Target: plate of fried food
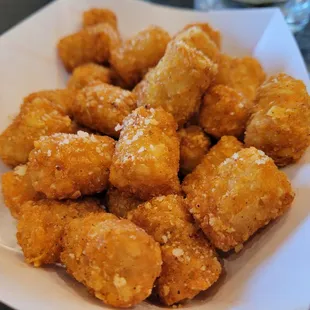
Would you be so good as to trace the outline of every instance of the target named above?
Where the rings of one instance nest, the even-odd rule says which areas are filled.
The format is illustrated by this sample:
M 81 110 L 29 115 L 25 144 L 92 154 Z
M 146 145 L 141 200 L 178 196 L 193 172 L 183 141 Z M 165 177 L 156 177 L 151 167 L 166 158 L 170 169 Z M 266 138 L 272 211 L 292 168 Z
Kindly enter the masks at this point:
M 295 42 L 278 10 L 270 9 L 202 13 L 156 6 L 138 1 L 83 1 L 64 0 L 55 2 L 0 38 L 0 63 L 5 73 L 1 85 L 1 127 L 0 144 L 2 201 L 0 208 L 0 300 L 17 309 L 83 309 L 126 308 L 147 309 L 184 307 L 190 309 L 279 309 L 283 310 L 308 309 L 310 302 L 309 190 L 310 186 L 309 163 L 310 110 L 309 83 L 305 67 Z

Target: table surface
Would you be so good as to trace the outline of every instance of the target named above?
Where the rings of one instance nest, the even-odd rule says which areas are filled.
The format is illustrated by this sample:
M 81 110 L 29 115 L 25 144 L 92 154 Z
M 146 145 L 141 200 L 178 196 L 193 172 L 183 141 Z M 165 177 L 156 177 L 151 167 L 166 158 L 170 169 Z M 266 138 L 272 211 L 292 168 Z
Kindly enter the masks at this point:
M 48 3 L 52 2 L 52 0 L 0 0 L 0 35 L 7 30 L 22 20 Z M 310 22 L 304 30 L 296 34 L 295 37 L 299 46 L 306 63 L 309 71 L 310 71 Z M 167 5 L 177 6 L 187 8 L 193 8 L 194 0 L 148 0 L 148 1 L 162 4 Z M 0 310 L 10 310 L 10 308 L 0 303 Z M 236 3 L 233 4 L 237 7 L 241 6 Z

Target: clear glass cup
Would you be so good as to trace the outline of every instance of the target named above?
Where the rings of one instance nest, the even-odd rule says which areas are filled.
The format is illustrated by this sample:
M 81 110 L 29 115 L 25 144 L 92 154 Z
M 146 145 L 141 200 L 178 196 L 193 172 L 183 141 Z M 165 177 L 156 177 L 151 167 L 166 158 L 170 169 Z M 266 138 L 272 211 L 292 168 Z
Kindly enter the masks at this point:
M 285 16 L 286 20 L 286 21 L 293 32 L 297 32 L 301 30 L 308 24 L 310 15 L 310 0 L 289 0 L 285 5 L 283 8 L 283 12 Z
M 234 0 L 194 0 L 194 7 L 198 10 L 214 10 L 226 8 L 242 8 L 249 7 L 276 6 L 281 9 L 290 28 L 293 32 L 297 32 L 301 30 L 306 26 L 309 21 L 310 15 L 310 0 Z

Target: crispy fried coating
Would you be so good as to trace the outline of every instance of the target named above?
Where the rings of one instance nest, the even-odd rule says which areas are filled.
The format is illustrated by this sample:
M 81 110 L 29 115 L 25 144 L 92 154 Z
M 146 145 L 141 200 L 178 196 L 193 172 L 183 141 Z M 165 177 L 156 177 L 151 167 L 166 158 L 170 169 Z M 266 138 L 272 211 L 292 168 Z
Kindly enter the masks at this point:
M 159 243 L 162 245 L 176 241 L 186 240 L 197 233 L 197 228 L 193 224 L 193 218 L 186 208 L 184 199 L 180 196 L 176 195 L 169 195 L 165 196 L 158 196 L 142 204 L 137 208 L 128 213 L 127 218 L 143 229 L 155 239 Z
M 54 105 L 56 106 L 56 108 L 65 114 L 71 116 L 71 110 L 74 100 L 75 96 L 75 92 L 72 91 L 67 89 L 59 89 L 55 90 L 45 90 L 33 93 L 24 98 L 24 102 L 31 102 L 35 99 L 45 99 L 49 101 Z
M 62 240 L 64 232 L 64 228 L 75 218 L 82 217 L 94 212 L 105 212 L 101 209 L 97 200 L 93 199 L 88 199 L 73 201 L 60 201 L 43 199 L 38 201 L 28 201 L 21 206 L 17 229 L 17 240 L 23 251 L 27 263 L 32 264 L 36 267 L 47 264 L 58 263 L 62 249 Z
M 138 106 L 145 105 L 155 108 L 160 106 L 173 115 L 179 126 L 183 125 L 198 109 L 200 105 L 202 95 L 208 87 L 216 74 L 217 67 L 212 61 L 196 48 L 192 48 L 187 44 L 181 41 L 172 41 L 168 46 L 165 54 L 156 67 L 147 74 L 143 91 L 138 93 L 142 94 L 138 99 Z
M 2 191 L 4 199 L 5 204 L 10 210 L 11 214 L 14 218 L 18 218 L 20 213 L 20 209 L 22 204 L 30 200 L 37 200 L 43 198 L 43 195 L 35 191 L 32 185 L 31 179 L 29 175 L 27 164 L 18 166 L 12 171 L 7 172 L 2 175 Z
M 141 199 L 146 200 L 157 195 L 175 193 L 179 192 L 180 188 L 178 176 L 179 162 L 179 141 L 176 131 L 176 124 L 172 116 L 161 108 L 155 109 L 148 109 L 141 107 L 131 113 L 124 121 L 119 141 L 117 142 L 110 173 L 110 183 L 122 191 L 130 193 L 135 195 Z
M 85 132 L 80 131 L 76 134 L 55 134 L 49 137 L 44 136 L 35 142 L 35 149 L 30 153 L 28 167 L 33 186 L 36 191 L 44 193 L 47 198 L 56 199 L 75 199 L 83 195 L 89 195 L 103 191 L 107 188 L 110 167 L 114 150 L 114 140 L 105 136 L 90 135 Z
M 130 211 L 138 207 L 143 201 L 140 199 L 135 197 L 135 196 L 128 193 L 124 192 L 121 191 L 116 188 L 111 188 L 107 191 L 106 198 L 107 205 L 109 212 L 110 212 L 118 217 L 126 218 L 129 211 Z
M 196 195 L 203 194 L 206 186 L 210 188 L 210 179 L 214 174 L 218 166 L 226 159 L 243 148 L 243 144 L 234 137 L 230 136 L 223 136 L 216 145 L 212 147 L 210 151 L 206 154 L 199 165 L 195 169 L 192 173 L 187 175 L 183 181 L 182 186 L 182 190 L 187 194 L 188 200 L 194 199 Z
M 291 205 L 294 198 L 294 194 L 289 181 L 284 173 L 278 170 L 271 158 L 267 156 L 261 151 L 251 146 L 251 148 L 246 148 L 234 154 L 219 165 L 209 185 L 201 188 L 200 194 L 196 191 L 197 195 L 192 199 L 188 199 L 190 206 L 190 210 L 212 244 L 223 251 L 228 251 L 234 248 L 237 251 L 241 248 L 244 242 L 259 229 L 278 217 L 284 213 Z
M 310 103 L 306 88 L 303 82 L 295 79 L 283 73 L 271 77 L 259 88 L 254 112 L 251 117 L 246 128 L 245 140 L 246 146 L 253 146 L 264 151 L 269 156 L 273 159 L 278 166 L 284 166 L 295 162 L 299 160 L 309 145 L 310 129 Z
M 162 302 L 167 305 L 171 305 L 179 302 L 185 299 L 192 299 L 200 292 L 205 290 L 212 286 L 218 279 L 221 273 L 222 269 L 221 265 L 216 256 L 215 252 L 208 241 L 204 237 L 202 233 L 198 233 L 186 242 L 178 242 L 168 243 L 161 247 L 163 263 L 161 275 L 157 282 L 157 287 L 158 293 Z
M 113 214 L 101 214 L 100 216 L 94 215 L 72 221 L 67 227 L 64 239 L 64 250 L 61 255 L 61 260 L 66 266 L 68 273 L 72 275 L 76 280 L 84 284 L 89 290 L 93 294 L 107 304 L 116 307 L 124 308 L 133 306 L 142 301 L 150 295 L 155 280 L 160 274 L 162 262 L 160 248 L 158 244 L 143 230 L 127 220 L 123 219 L 117 219 Z
M 217 84 L 223 84 L 231 87 L 237 91 L 242 93 L 248 100 L 253 101 L 256 95 L 257 89 L 263 82 L 266 76 L 262 67 L 256 59 L 251 57 L 235 58 L 222 54 L 219 59 L 218 73 L 216 76 L 214 83 Z
M 219 49 L 221 48 L 221 35 L 219 31 L 214 29 L 207 23 L 192 23 L 185 26 L 182 31 L 192 27 L 198 27 L 202 30 L 212 39 Z
M 230 136 L 241 137 L 245 131 L 246 123 L 250 116 L 250 112 L 253 104 L 248 100 L 239 92 L 228 86 L 222 85 L 216 85 L 209 88 L 204 97 L 200 110 L 199 119 L 199 123 L 205 132 L 217 138 L 221 138 L 223 136 Z
M 83 28 L 87 27 L 102 23 L 107 23 L 114 27 L 116 30 L 117 28 L 117 18 L 114 12 L 108 9 L 104 8 L 93 8 L 88 10 L 83 13 Z
M 120 36 L 116 29 L 108 23 L 102 23 L 84 29 L 76 33 L 67 36 L 61 39 L 58 43 L 58 53 L 66 69 L 70 72 L 77 67 L 84 64 L 92 62 L 97 63 L 103 63 L 107 61 L 110 55 L 111 48 L 119 44 L 120 44 Z
M 76 121 L 81 124 L 87 127 L 116 138 L 119 138 L 119 131 L 115 130 L 115 126 L 122 124 L 124 118 L 130 114 L 136 107 L 136 98 L 130 91 L 124 90 L 119 87 L 103 83 L 96 83 L 95 85 L 91 85 L 84 88 L 77 93 L 75 103 L 73 109 L 73 114 Z
M 183 128 L 178 131 L 179 136 L 180 140 L 180 170 L 183 175 L 185 175 L 193 171 L 196 166 L 201 162 L 205 154 L 209 151 L 211 144 L 210 138 L 206 136 L 200 126 L 188 126 L 190 127 Z
M 196 48 L 206 55 L 209 59 L 215 63 L 218 63 L 220 55 L 220 52 L 217 46 L 207 33 L 202 30 L 199 26 L 194 26 L 186 29 L 179 33 L 174 39 L 176 41 L 182 41 L 194 48 Z
M 4 163 L 14 167 L 18 165 L 27 163 L 29 153 L 34 147 L 33 143 L 44 135 L 50 135 L 59 132 L 69 133 L 73 131 L 72 123 L 69 117 L 67 116 L 54 104 L 49 100 L 44 97 L 39 96 L 29 101 L 28 99 L 23 104 L 18 115 L 2 134 L 0 136 L 0 156 Z
M 217 259 L 214 251 L 208 242 L 193 223 L 193 219 L 188 211 L 183 198 L 176 195 L 169 195 L 167 196 L 159 196 L 143 204 L 128 214 L 128 218 L 143 229 L 161 244 L 163 263 L 162 272 L 156 284 L 156 289 L 163 303 L 170 305 L 195 296 L 201 291 L 210 287 L 218 278 L 221 272 L 221 266 Z
M 165 53 L 166 47 L 170 40 L 170 36 L 163 28 L 156 26 L 150 26 L 139 32 L 119 46 L 118 48 L 112 49 L 110 62 L 113 67 L 127 84 L 132 87 L 136 85 L 141 80 L 148 69 L 154 67 Z
M 89 63 L 80 66 L 74 69 L 73 73 L 68 82 L 68 88 L 72 90 L 77 91 L 85 87 L 93 84 L 99 81 L 103 83 L 111 84 L 112 80 L 112 74 L 110 69 L 94 63 Z

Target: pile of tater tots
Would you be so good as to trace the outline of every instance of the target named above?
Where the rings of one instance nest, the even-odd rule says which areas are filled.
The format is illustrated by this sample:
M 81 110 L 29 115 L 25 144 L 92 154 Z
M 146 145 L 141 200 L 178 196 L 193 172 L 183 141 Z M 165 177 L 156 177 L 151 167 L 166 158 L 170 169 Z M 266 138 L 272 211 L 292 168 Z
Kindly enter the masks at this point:
M 282 72 L 267 78 L 260 63 L 252 57 L 235 58 L 221 52 L 221 34 L 206 23 L 189 24 L 172 36 L 159 26 L 149 26 L 125 41 L 119 33 L 116 14 L 108 9 L 96 8 L 84 12 L 82 26 L 79 31 L 60 39 L 57 46 L 59 56 L 66 70 L 72 74 L 65 89 L 37 91 L 24 98 L 19 113 L 0 137 L 0 158 L 13 170 L 2 175 L 2 190 L 6 205 L 17 222 L 17 239 L 27 263 L 37 267 L 60 263 L 72 277 L 86 286 L 89 292 L 107 304 L 116 307 L 132 307 L 152 295 L 166 305 L 178 304 L 194 297 L 214 284 L 223 272 L 222 255 L 241 251 L 244 243 L 261 228 L 280 216 L 290 208 L 294 199 L 294 192 L 286 175 L 277 168 L 299 161 L 308 146 L 310 134 L 310 104 L 309 97 L 304 83 Z

